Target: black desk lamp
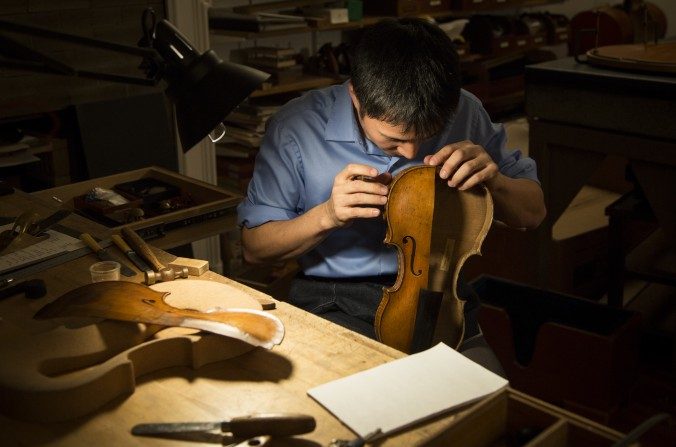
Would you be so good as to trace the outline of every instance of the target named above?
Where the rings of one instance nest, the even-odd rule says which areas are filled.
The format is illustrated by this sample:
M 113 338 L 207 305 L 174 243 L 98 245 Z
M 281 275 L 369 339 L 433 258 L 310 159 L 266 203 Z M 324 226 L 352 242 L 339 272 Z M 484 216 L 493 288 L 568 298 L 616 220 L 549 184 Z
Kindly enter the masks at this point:
M 210 49 L 200 55 L 188 40 L 167 19 L 156 23 L 154 10 L 148 8 L 142 15 L 142 27 L 144 35 L 137 47 L 53 31 L 47 29 L 0 20 L 0 67 L 133 84 L 155 86 L 163 79 L 167 85 L 165 92 L 175 105 L 179 135 L 184 151 L 187 151 L 205 137 L 221 123 L 224 117 L 271 75 L 246 66 L 223 61 Z M 138 67 L 146 73 L 146 78 L 96 72 L 76 69 L 5 36 L 2 32 L 14 32 L 74 43 L 142 57 L 144 62 Z

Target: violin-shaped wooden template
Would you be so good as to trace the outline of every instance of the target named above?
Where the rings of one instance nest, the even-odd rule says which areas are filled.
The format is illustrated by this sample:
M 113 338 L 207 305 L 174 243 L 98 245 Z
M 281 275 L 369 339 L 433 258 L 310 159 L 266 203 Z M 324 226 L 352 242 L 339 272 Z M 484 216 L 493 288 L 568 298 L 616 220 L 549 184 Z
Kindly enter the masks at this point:
M 480 253 L 481 245 L 492 224 L 493 204 L 488 190 L 482 185 L 463 192 L 450 186 L 439 177 L 437 168 L 433 166 L 415 166 L 404 170 L 395 177 L 391 183 L 384 215 L 387 222 L 387 231 L 385 243 L 396 247 L 398 252 L 398 275 L 394 285 L 383 289 L 383 296 L 375 316 L 375 328 L 378 339 L 388 345 L 404 352 L 416 351 L 415 335 L 422 330 L 431 333 L 437 327 L 443 341 L 455 348 L 461 344 L 464 329 L 463 300 L 459 299 L 456 292 L 458 276 L 463 265 L 470 256 Z M 424 321 L 418 310 L 426 308 L 421 300 L 430 295 L 439 296 L 438 320 Z
M 123 281 L 109 281 L 89 284 L 68 292 L 53 302 L 45 306 L 35 315 L 36 319 L 63 317 L 95 317 L 134 322 L 198 329 L 240 339 L 256 346 L 270 347 L 281 342 L 285 328 L 279 319 L 263 311 L 248 309 L 232 309 L 214 312 L 202 312 L 190 309 L 181 309 L 168 305 L 165 301 L 166 292 L 158 292 L 140 284 Z M 191 280 L 192 285 L 202 283 Z
M 68 292 L 40 309 L 35 316 L 26 313 L 26 306 L 4 307 L 3 318 L 0 322 L 0 353 L 3 365 L 0 369 L 0 412 L 13 418 L 44 422 L 66 420 L 86 415 L 119 396 L 134 393 L 137 377 L 163 368 L 185 366 L 197 369 L 206 364 L 232 358 L 260 346 L 270 347 L 281 342 L 285 329 L 278 318 L 262 310 L 258 301 L 244 291 L 228 284 L 199 280 L 178 280 L 159 284 L 157 289 L 125 281 L 93 283 Z

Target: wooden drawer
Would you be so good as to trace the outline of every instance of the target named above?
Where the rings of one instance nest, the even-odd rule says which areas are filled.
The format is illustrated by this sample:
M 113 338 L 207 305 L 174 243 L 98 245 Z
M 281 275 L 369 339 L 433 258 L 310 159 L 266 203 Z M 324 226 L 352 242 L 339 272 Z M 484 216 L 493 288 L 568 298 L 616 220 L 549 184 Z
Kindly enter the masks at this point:
M 512 389 L 508 388 L 483 401 L 458 417 L 450 427 L 418 445 L 426 447 L 454 445 L 473 447 L 520 445 L 529 447 L 550 446 L 596 446 L 610 447 L 624 437 L 621 433 Z
M 114 233 L 123 226 L 129 226 L 138 232 L 141 237 L 153 240 L 152 244 L 158 248 L 167 249 L 225 232 L 236 227 L 236 207 L 242 199 L 242 195 L 159 167 L 149 167 L 35 192 L 31 195 L 47 201 L 61 200 L 64 206 L 75 209 L 77 213 L 104 226 Z M 104 219 L 95 213 L 75 207 L 75 201 L 96 187 L 112 189 L 117 185 L 142 179 L 153 179 L 174 186 L 184 195 L 189 198 L 189 206 L 163 212 L 128 223 Z

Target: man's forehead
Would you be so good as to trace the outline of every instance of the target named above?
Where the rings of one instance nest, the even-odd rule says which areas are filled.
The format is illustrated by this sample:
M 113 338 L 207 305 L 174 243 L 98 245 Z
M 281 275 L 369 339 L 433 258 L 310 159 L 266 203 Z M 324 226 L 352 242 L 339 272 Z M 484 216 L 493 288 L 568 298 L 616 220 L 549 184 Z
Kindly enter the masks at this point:
M 410 129 L 407 130 L 405 125 L 402 124 L 396 125 L 380 119 L 370 118 L 378 131 L 382 135 L 391 138 L 399 139 L 404 140 L 416 140 L 416 133 L 414 130 Z

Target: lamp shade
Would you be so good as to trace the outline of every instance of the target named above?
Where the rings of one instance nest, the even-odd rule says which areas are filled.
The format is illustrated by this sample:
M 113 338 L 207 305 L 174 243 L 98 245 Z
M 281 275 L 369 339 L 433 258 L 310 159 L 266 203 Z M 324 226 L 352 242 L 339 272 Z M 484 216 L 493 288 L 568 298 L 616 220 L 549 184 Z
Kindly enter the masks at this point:
M 167 91 L 167 95 L 172 99 L 175 105 L 178 129 L 182 145 L 186 150 L 192 147 L 205 137 L 222 122 L 226 115 L 239 104 L 264 81 L 268 78 L 269 74 L 242 65 L 230 63 L 219 60 L 215 53 L 210 50 L 203 54 L 198 63 L 188 75 L 188 80 L 171 86 Z M 192 74 L 198 74 L 199 79 L 193 79 Z
M 208 50 L 200 55 L 180 33 L 168 22 L 164 20 L 157 24 L 153 46 L 162 56 L 166 64 L 163 77 L 168 83 L 166 93 L 175 105 L 177 124 L 182 147 L 187 151 L 204 138 L 221 123 L 228 114 L 271 75 L 250 67 L 221 60 L 214 51 Z

